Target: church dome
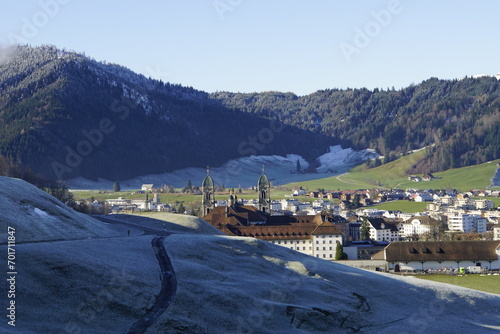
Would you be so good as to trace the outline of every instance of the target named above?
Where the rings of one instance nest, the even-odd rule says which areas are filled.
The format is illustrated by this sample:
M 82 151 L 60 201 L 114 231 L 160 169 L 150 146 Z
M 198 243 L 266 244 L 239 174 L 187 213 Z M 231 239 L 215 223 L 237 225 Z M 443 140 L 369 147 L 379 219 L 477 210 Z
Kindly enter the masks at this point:
M 258 181 L 258 185 L 259 189 L 270 186 L 270 183 L 266 175 L 262 174 L 259 179 Z
M 214 187 L 214 182 L 211 176 L 209 175 L 207 175 L 204 179 L 202 185 L 203 188 L 207 188 Z

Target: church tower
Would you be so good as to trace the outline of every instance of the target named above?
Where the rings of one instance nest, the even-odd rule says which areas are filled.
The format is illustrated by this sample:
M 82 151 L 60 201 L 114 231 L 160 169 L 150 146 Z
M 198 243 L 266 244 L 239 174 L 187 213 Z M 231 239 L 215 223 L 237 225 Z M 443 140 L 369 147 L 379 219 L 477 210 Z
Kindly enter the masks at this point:
M 258 180 L 257 189 L 259 195 L 258 204 L 258 209 L 263 212 L 269 214 L 271 213 L 271 209 L 270 207 L 271 203 L 270 196 L 270 183 L 267 177 L 264 173 L 264 168 L 262 168 L 262 174 Z
M 203 216 L 206 216 L 215 206 L 215 189 L 214 182 L 212 178 L 209 174 L 209 168 L 207 165 L 207 175 L 204 179 L 202 185 L 202 202 Z

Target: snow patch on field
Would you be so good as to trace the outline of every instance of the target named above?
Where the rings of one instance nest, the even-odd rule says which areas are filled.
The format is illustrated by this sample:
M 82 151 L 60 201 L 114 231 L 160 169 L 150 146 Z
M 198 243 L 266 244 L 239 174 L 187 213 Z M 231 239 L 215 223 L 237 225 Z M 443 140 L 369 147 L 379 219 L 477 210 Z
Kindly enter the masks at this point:
M 280 185 L 295 182 L 324 178 L 345 172 L 355 165 L 367 159 L 379 156 L 372 150 L 355 151 L 350 148 L 343 149 L 340 145 L 330 147 L 329 152 L 319 157 L 320 166 L 315 174 L 297 174 L 297 161 L 300 161 L 302 171 L 309 167 L 309 163 L 301 156 L 294 154 L 290 154 L 285 157 L 275 155 L 271 156 L 252 156 L 231 160 L 220 167 L 210 167 L 210 173 L 216 184 L 235 188 L 239 186 L 244 187 L 255 186 L 258 179 L 262 173 L 262 168 L 265 167 L 265 173 L 273 184 Z M 206 174 L 206 168 L 186 168 L 167 173 L 141 176 L 121 182 L 122 189 L 139 189 L 142 184 L 154 184 L 158 186 L 165 184 L 183 188 L 190 179 L 193 185 L 201 185 L 202 181 Z M 68 184 L 71 189 L 112 189 L 113 181 L 100 179 L 96 182 L 80 178 L 68 180 Z

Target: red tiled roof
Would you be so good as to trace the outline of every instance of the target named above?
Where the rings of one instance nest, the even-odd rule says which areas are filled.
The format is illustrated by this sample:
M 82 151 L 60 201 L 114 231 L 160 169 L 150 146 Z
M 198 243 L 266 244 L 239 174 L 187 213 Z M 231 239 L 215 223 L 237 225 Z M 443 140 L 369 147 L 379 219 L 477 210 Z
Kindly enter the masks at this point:
M 299 215 L 269 216 L 251 206 L 233 206 L 229 207 L 217 207 L 202 218 L 228 235 L 253 237 L 266 240 L 309 239 L 314 235 L 342 235 L 342 232 L 332 223 L 333 217 L 327 214 L 307 215 Z
M 234 205 L 236 206 L 224 207 L 216 207 L 206 215 L 203 219 L 215 226 L 228 225 L 226 224 L 235 225 L 247 225 L 252 222 L 266 222 L 266 215 L 259 211 L 253 206 L 244 206 Z
M 500 246 L 500 241 L 442 241 L 432 242 L 395 242 L 390 244 L 384 249 L 385 253 L 385 259 L 390 262 L 403 261 L 481 261 L 498 260 L 497 250 Z

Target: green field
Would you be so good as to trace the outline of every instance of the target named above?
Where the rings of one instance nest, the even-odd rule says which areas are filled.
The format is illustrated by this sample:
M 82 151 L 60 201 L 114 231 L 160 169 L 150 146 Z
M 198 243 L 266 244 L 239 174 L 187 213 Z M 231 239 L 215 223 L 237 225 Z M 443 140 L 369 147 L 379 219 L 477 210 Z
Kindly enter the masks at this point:
M 386 202 L 380 204 L 374 205 L 377 209 L 390 211 L 399 210 L 403 212 L 412 213 L 420 212 L 425 211 L 426 207 L 428 203 L 426 202 L 416 202 L 405 200 L 396 201 Z
M 111 191 L 77 190 L 71 190 L 76 200 L 87 199 L 94 197 L 95 200 L 102 201 L 109 199 L 116 199 L 119 197 L 123 197 L 127 199 L 145 199 L 147 194 L 134 194 L 138 190 L 134 190 L 115 192 Z M 172 203 L 190 203 L 201 202 L 202 196 L 199 194 L 195 194 L 178 192 L 176 193 L 161 193 L 159 194 L 161 202 Z M 236 196 L 241 199 L 254 199 L 258 197 L 257 192 L 244 190 L 243 193 L 235 192 Z M 285 190 L 272 190 L 271 194 L 273 198 L 278 199 L 285 198 L 285 195 L 290 195 L 291 191 Z M 226 200 L 229 196 L 229 190 L 222 192 L 217 192 L 215 195 L 217 200 Z M 316 199 L 304 196 L 300 196 L 298 197 L 293 197 L 301 201 L 306 202 L 310 202 Z M 149 198 L 152 198 L 153 194 L 148 194 Z
M 465 275 L 461 276 L 455 275 L 420 275 L 414 276 L 423 279 L 431 280 L 433 281 L 447 283 L 467 288 L 498 294 L 500 295 L 500 276 L 490 275 L 483 276 L 476 274 L 471 275 Z
M 422 150 L 375 168 L 362 170 L 362 166 L 358 166 L 352 169 L 347 173 L 337 176 L 322 179 L 293 183 L 286 185 L 287 187 L 301 186 L 305 189 L 314 190 L 318 188 L 331 190 L 346 189 L 370 189 L 374 188 L 385 189 L 397 188 L 404 189 L 408 188 L 421 189 L 456 189 L 460 191 L 466 191 L 472 189 L 484 189 L 489 186 L 490 180 L 496 172 L 498 160 L 493 161 L 479 165 L 453 169 L 447 171 L 434 173 L 433 174 L 437 179 L 426 182 L 413 182 L 408 180 L 407 170 L 425 155 L 425 151 Z

